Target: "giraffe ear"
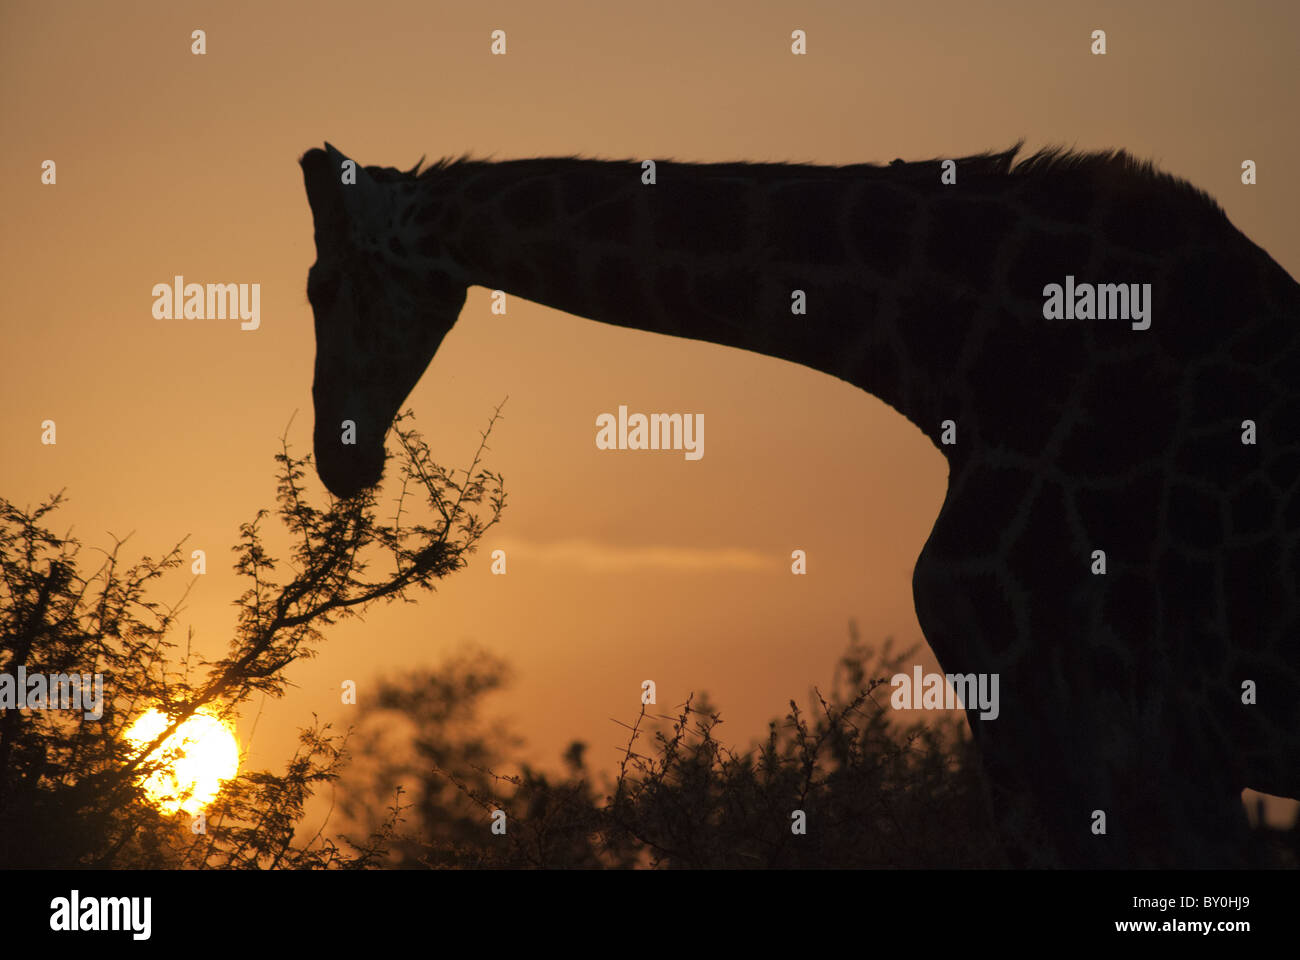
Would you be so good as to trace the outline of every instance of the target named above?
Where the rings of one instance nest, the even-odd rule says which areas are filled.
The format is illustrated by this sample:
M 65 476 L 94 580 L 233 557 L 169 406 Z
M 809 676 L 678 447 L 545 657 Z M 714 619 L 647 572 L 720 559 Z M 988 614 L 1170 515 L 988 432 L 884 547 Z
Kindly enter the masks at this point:
M 318 247 L 328 238 L 335 242 L 346 238 L 347 225 L 339 175 L 339 165 L 326 150 L 311 149 L 300 159 L 309 205 L 312 213 Z

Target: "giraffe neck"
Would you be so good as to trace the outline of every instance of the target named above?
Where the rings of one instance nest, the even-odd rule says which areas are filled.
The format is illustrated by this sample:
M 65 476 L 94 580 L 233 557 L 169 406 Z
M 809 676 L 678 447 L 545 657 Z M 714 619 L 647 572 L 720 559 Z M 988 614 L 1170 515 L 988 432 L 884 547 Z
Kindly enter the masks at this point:
M 895 407 L 928 433 L 934 431 L 967 329 L 957 322 L 989 283 L 993 252 L 963 221 L 973 210 L 940 211 L 933 200 L 940 188 L 938 163 L 845 167 L 771 165 L 658 163 L 653 184 L 644 183 L 642 164 L 561 158 L 497 162 L 462 161 L 428 171 L 420 178 L 415 243 L 421 255 L 464 285 L 480 285 L 599 322 L 730 346 L 798 363 L 851 382 Z M 936 248 L 962 283 L 941 285 L 924 261 Z

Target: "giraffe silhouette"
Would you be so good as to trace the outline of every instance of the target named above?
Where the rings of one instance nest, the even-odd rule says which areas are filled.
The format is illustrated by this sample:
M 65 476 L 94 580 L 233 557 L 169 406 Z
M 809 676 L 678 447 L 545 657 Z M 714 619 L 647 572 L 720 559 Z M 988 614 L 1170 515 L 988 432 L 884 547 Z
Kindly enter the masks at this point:
M 1000 678 L 996 720 L 967 709 L 990 789 L 990 802 L 1011 862 L 1023 866 L 1238 866 L 1248 863 L 1242 788 L 1300 798 L 1300 285 L 1234 226 L 1208 195 L 1121 152 L 1082 154 L 1050 150 L 1017 160 L 1019 148 L 955 160 L 845 166 L 672 163 L 609 162 L 570 157 L 492 162 L 462 158 L 415 169 L 357 168 L 329 144 L 301 158 L 318 253 L 307 283 L 316 329 L 314 446 L 319 477 L 336 496 L 349 497 L 381 480 L 385 432 L 477 284 L 592 320 L 751 350 L 834 375 L 885 401 L 933 439 L 949 463 L 948 493 L 913 573 L 917 619 L 946 672 Z M 1049 311 L 1053 285 L 1070 297 L 1079 299 Z M 355 443 L 342 444 L 342 421 L 355 424 Z M 807 313 L 791 312 L 800 291 Z

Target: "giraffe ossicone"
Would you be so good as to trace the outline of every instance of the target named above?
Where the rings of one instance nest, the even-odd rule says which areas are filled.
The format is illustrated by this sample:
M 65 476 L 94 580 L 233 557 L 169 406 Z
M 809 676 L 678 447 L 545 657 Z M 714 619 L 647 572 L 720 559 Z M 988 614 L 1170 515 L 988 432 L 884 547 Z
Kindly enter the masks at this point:
M 1086 866 L 1237 866 L 1247 860 L 1242 788 L 1300 799 L 1300 284 L 1236 228 L 1208 195 L 1121 152 L 1084 154 L 1048 150 L 1017 161 L 1018 149 L 957 159 L 945 161 L 844 166 L 656 162 L 655 185 L 643 184 L 641 163 L 570 157 L 492 162 L 462 158 L 419 169 L 357 168 L 355 184 L 343 182 L 344 155 L 328 145 L 301 158 L 318 253 L 307 282 L 316 328 L 314 444 L 319 477 L 343 498 L 380 481 L 386 430 L 462 309 L 469 285 L 480 285 L 596 321 L 734 347 L 791 361 L 837 377 L 887 402 L 933 439 L 950 464 L 947 496 L 914 570 L 917 618 L 946 673 L 1001 678 L 997 718 L 971 718 L 1004 840 L 1014 863 Z M 1044 288 L 1067 277 L 1098 285 L 1142 284 L 1143 327 L 1073 315 L 1044 319 Z M 340 444 L 339 423 L 356 423 L 357 444 Z M 944 423 L 960 428 L 960 442 L 944 442 Z M 804 313 L 791 314 L 794 290 L 803 291 Z

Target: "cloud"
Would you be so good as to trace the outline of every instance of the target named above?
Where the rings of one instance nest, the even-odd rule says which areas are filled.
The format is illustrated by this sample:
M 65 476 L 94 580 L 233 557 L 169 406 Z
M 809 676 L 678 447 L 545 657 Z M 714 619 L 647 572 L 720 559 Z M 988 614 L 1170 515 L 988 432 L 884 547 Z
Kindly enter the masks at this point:
M 756 551 L 736 548 L 704 548 L 645 546 L 624 547 L 581 540 L 569 540 L 546 543 L 512 540 L 493 543 L 491 549 L 503 549 L 511 560 L 522 558 L 534 565 L 571 565 L 595 572 L 616 572 L 635 569 L 655 569 L 669 571 L 715 571 L 772 569 L 774 558 Z

